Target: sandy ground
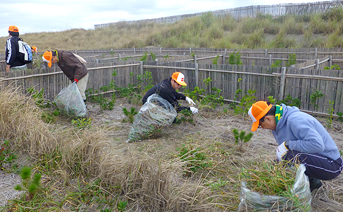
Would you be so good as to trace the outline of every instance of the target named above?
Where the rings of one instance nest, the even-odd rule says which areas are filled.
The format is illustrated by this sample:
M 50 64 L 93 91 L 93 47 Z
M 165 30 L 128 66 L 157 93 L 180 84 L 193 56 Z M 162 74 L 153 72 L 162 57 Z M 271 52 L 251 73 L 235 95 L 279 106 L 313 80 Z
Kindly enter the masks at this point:
M 223 142 L 232 141 L 233 137 L 231 131 L 234 127 L 240 130 L 250 131 L 251 124 L 248 119 L 241 116 L 226 115 L 216 116 L 211 115 L 211 112 L 200 111 L 195 118 L 195 125 L 173 125 L 163 131 L 161 137 L 153 139 L 149 139 L 142 142 L 126 144 L 127 137 L 132 124 L 121 122 L 125 117 L 122 111 L 123 106 L 128 109 L 134 106 L 138 112 L 140 107 L 131 105 L 122 100 L 121 102 L 117 101 L 112 111 L 102 111 L 98 105 L 88 103 L 89 114 L 92 119 L 92 126 L 107 128 L 106 132 L 114 147 L 119 152 L 125 152 L 129 145 L 141 145 L 145 142 L 169 142 L 184 136 L 190 135 L 199 132 L 211 139 Z M 312 203 L 313 211 L 343 211 L 343 174 L 333 180 L 324 182 L 324 186 L 316 191 L 312 193 L 313 198 Z M 272 134 L 269 130 L 258 129 L 255 133 L 252 139 L 245 148 L 246 150 L 242 156 L 250 159 L 265 160 L 271 160 L 275 159 L 275 150 L 277 145 Z M 19 193 L 12 188 L 20 182 L 20 177 L 16 174 L 0 172 L 0 206 L 5 205 L 8 199 L 15 198 Z M 343 125 L 339 122 L 334 121 L 333 129 L 329 129 L 329 132 L 338 145 L 339 149 L 343 149 Z M 327 119 L 322 118 L 317 118 L 325 125 Z

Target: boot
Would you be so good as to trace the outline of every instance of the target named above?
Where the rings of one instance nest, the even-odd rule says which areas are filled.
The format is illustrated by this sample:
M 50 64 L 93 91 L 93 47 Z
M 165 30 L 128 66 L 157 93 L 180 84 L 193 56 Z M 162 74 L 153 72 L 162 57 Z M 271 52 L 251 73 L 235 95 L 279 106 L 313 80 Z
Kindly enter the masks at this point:
M 310 190 L 311 192 L 316 189 L 320 188 L 322 185 L 322 184 L 321 180 L 320 180 L 316 178 L 310 178 L 309 180 L 310 186 Z

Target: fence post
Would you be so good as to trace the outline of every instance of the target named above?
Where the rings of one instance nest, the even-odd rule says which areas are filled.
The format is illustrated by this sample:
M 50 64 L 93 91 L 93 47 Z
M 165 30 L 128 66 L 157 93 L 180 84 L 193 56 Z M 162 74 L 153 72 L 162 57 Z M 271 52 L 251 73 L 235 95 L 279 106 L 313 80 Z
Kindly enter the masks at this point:
M 134 55 L 136 53 L 136 49 L 134 47 Z
M 197 63 L 197 57 L 198 56 L 194 55 L 194 63 Z
M 222 60 L 222 64 L 225 64 L 225 58 L 227 53 L 227 49 L 226 48 L 224 54 L 223 52 Z
M 191 47 L 190 49 L 190 55 L 192 52 Z
M 195 78 L 196 82 L 195 83 L 197 88 L 199 85 L 198 86 L 199 82 L 198 84 L 199 78 L 199 72 L 198 63 L 195 63 Z
M 121 54 L 119 54 L 119 60 L 121 60 Z
M 266 48 L 265 50 L 265 56 L 269 55 L 268 54 L 268 50 Z
M 316 70 L 319 70 L 319 60 L 317 58 L 315 61 L 316 66 Z
M 286 76 L 285 78 L 286 71 L 286 67 L 282 67 L 281 70 L 281 74 L 280 87 L 279 96 L 279 100 L 282 100 L 283 98 L 284 92 L 285 82 Z
M 100 63 L 99 62 L 99 59 L 96 59 L 96 64 Z
M 329 67 L 331 71 L 332 65 L 332 55 L 330 55 L 329 58 Z
M 140 72 L 142 76 L 143 74 L 143 61 L 140 61 Z
M 269 66 L 273 65 L 272 64 L 272 55 L 269 55 Z
M 162 54 L 162 48 L 160 46 L 160 54 Z
M 317 48 L 315 48 L 315 59 L 317 59 Z

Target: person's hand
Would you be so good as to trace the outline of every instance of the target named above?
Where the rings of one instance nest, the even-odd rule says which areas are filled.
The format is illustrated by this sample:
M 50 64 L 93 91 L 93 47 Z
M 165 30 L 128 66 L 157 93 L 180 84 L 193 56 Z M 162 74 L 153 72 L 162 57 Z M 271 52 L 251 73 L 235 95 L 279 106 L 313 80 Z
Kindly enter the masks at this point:
M 285 155 L 286 155 L 289 150 L 286 146 L 285 142 L 284 142 L 278 146 L 276 150 L 276 154 L 278 161 L 281 161 Z
M 187 100 L 188 104 L 192 105 L 196 105 L 192 99 L 188 97 L 186 97 L 186 102 Z
M 190 107 L 190 109 L 192 113 L 193 114 L 194 114 L 198 113 L 198 109 L 194 107 Z
M 6 65 L 6 72 L 9 72 L 10 70 L 10 65 Z

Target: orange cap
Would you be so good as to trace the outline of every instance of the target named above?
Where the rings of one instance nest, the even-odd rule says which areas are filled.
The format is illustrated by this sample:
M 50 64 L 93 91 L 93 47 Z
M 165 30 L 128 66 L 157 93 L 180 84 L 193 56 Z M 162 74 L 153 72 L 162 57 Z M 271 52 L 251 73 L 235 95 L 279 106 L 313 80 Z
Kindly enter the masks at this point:
M 38 52 L 38 48 L 36 46 L 32 46 L 31 48 L 36 54 Z
M 251 130 L 252 131 L 256 131 L 259 125 L 259 123 L 260 119 L 266 115 L 268 113 L 272 106 L 271 103 L 269 106 L 266 101 L 259 101 L 255 103 L 254 103 L 249 110 L 249 112 L 248 113 L 253 122 L 253 124 Z
M 9 26 L 9 27 L 8 31 L 11 32 L 19 32 L 19 31 L 18 27 L 17 27 L 13 25 Z
M 184 82 L 184 75 L 180 72 L 174 72 L 172 75 L 172 79 L 173 79 L 179 84 L 183 86 L 184 86 L 188 85 Z
M 52 52 L 51 51 L 47 51 L 43 54 L 42 58 L 44 62 L 47 62 L 49 67 L 53 66 L 52 65 Z

